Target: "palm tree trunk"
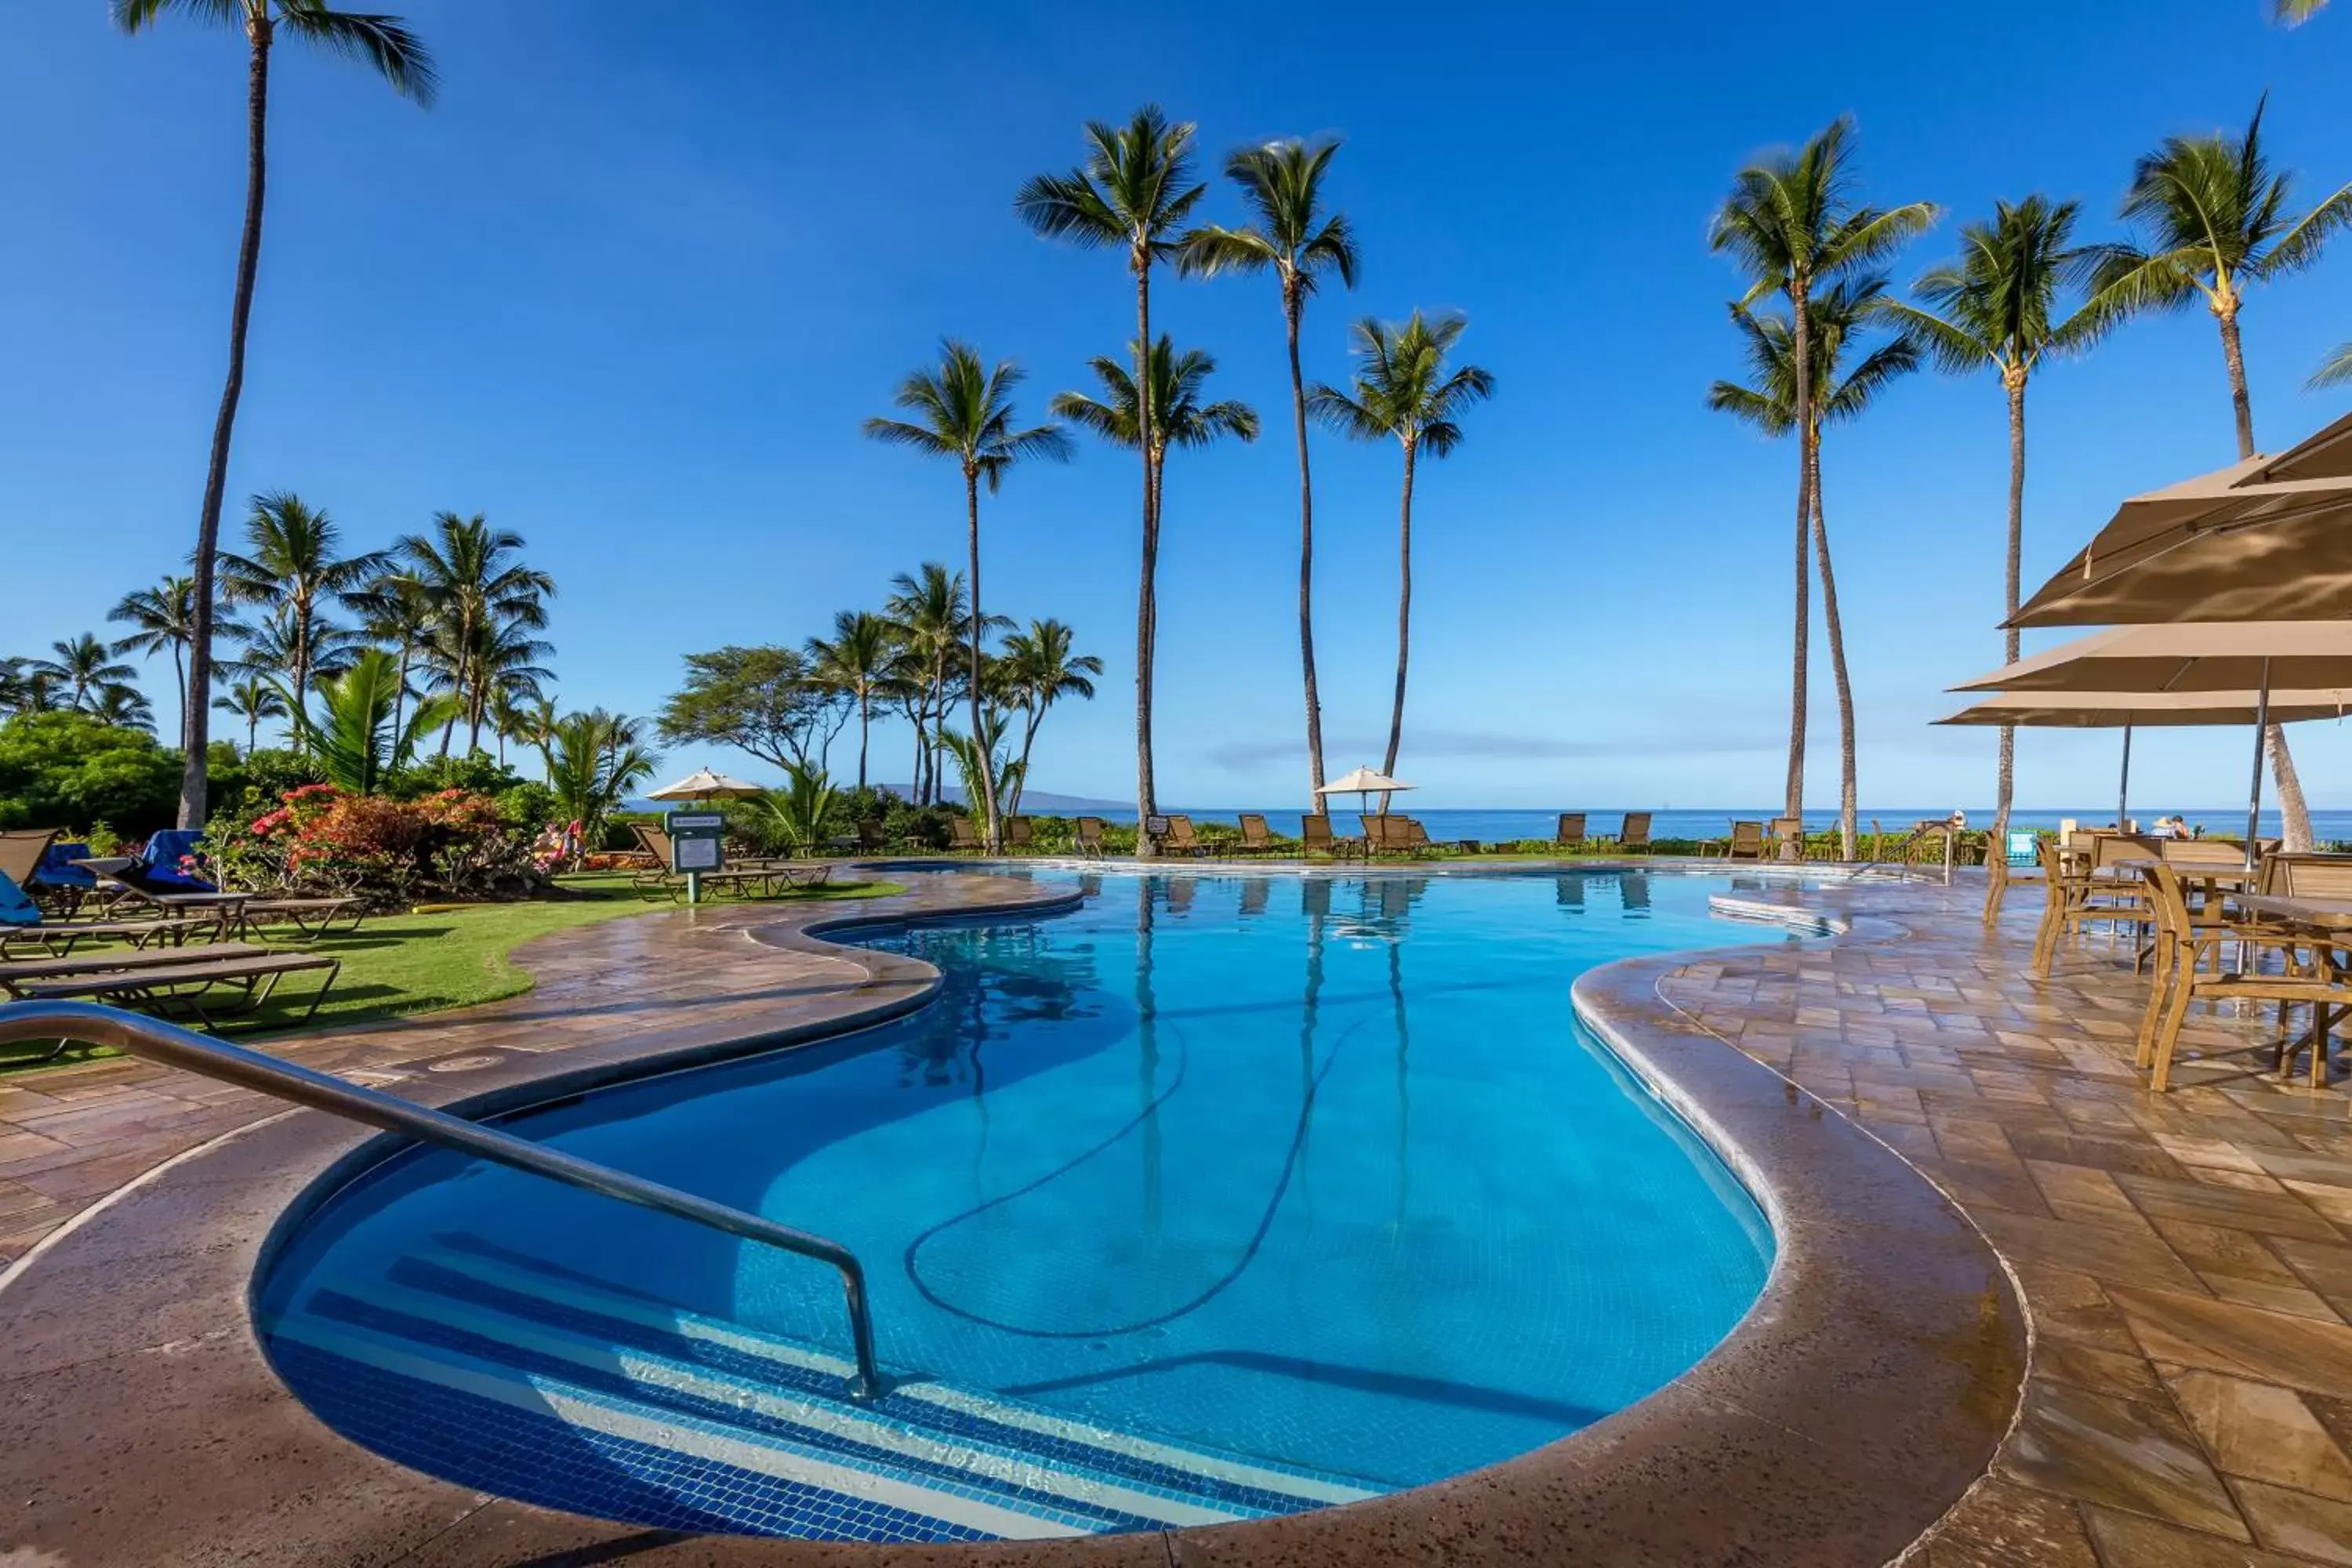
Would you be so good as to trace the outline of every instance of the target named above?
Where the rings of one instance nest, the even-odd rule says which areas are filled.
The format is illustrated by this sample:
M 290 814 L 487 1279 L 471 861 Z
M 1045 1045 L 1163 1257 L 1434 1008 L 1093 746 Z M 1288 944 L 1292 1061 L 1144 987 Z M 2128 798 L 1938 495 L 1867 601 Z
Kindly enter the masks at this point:
M 2021 548 L 2025 463 L 2025 409 L 2026 374 L 2022 369 L 2003 372 L 2009 397 L 2011 463 L 2004 589 L 2005 620 L 2014 617 L 2020 605 L 2021 584 Z M 2013 804 L 2015 742 L 2014 726 L 2003 726 L 2000 732 L 1996 806 L 1990 854 L 2001 852 Z M 2021 654 L 2020 633 L 2012 626 L 2004 634 L 2004 663 L 2015 664 Z
M 1813 437 L 1810 477 L 1814 544 L 1821 580 L 1823 613 L 1839 711 L 1841 744 L 1841 795 L 1840 830 L 1841 859 L 1853 861 L 1857 831 L 1856 740 L 1853 700 L 1845 658 L 1830 547 L 1823 511 L 1819 433 Z
M 860 738 L 858 787 L 862 793 L 867 786 L 867 756 L 870 722 L 870 697 L 862 690 L 858 697 L 858 705 L 860 726 Z
M 1790 745 L 1784 795 L 1784 816 L 1798 820 L 1801 831 L 1782 843 L 1782 858 L 1794 859 L 1801 855 L 1806 731 L 1810 619 L 1808 549 L 1811 510 L 1810 444 L 1801 434 L 1811 427 L 1811 403 L 1809 310 L 1806 291 L 1801 280 L 1790 288 L 1795 397 L 1795 427 L 1800 433 L 1800 478 L 1796 511 L 1794 619 Z
M 410 668 L 411 650 L 409 643 L 404 638 L 400 646 L 394 719 L 394 730 L 396 734 L 401 730 Z
M 186 682 L 182 647 L 175 640 L 171 646 L 175 675 L 175 689 L 178 698 L 181 718 L 181 742 L 184 752 L 187 742 L 186 715 Z
M 1014 788 L 1013 811 L 1018 813 L 1020 797 L 1024 794 L 1028 776 L 1028 766 L 1035 735 L 1041 724 L 1044 710 L 1043 705 L 1034 705 L 1028 709 L 1020 756 L 1020 773 Z
M 176 825 L 184 830 L 203 827 L 207 813 L 208 691 L 212 683 L 215 569 L 220 521 L 232 436 L 242 387 L 247 337 L 257 274 L 266 185 L 266 135 L 268 64 L 272 25 L 266 14 L 256 13 L 249 18 L 248 181 L 234 294 L 228 367 L 210 451 L 194 567 L 193 609 L 187 687 L 183 695 L 184 757 Z
M 1307 810 L 1318 810 L 1323 798 L 1318 793 L 1326 782 L 1312 624 L 1313 542 L 1312 499 L 1307 430 L 1299 347 L 1299 335 L 1302 301 L 1296 279 L 1286 276 L 1283 299 L 1294 403 L 1294 422 L 1299 468 L 1301 528 L 1298 606 L 1310 783 Z
M 2265 731 L 2264 742 L 2271 759 L 2282 817 L 2284 848 L 2289 852 L 2307 852 L 2314 843 L 2307 806 L 2283 726 L 2272 723 Z M 2235 300 L 2217 311 L 2232 396 L 2240 458 L 2252 458 L 2256 450 L 2238 324 Z
M 1398 655 L 1391 727 L 1381 772 L 1392 777 L 1400 747 L 1407 685 L 1409 657 L 1412 579 L 1412 508 L 1417 453 L 1416 443 L 1405 442 L 1401 502 L 1400 560 L 1401 570 L 1398 625 Z M 1383 795 L 1381 810 L 1386 813 L 1388 797 Z
M 258 714 L 248 711 L 248 743 L 247 753 L 248 760 L 257 747 Z
M 971 590 L 969 707 L 983 806 L 984 841 L 992 854 L 1001 847 L 1000 822 L 994 784 L 991 746 L 982 723 L 983 616 L 982 592 L 977 468 L 967 468 L 968 542 Z
M 1151 257 L 1147 246 L 1138 245 L 1130 254 L 1137 282 L 1138 327 L 1135 382 L 1138 404 L 1138 443 L 1143 468 L 1142 548 L 1139 588 L 1136 719 L 1137 739 L 1138 858 L 1153 858 L 1157 848 L 1149 824 L 1157 810 L 1152 753 L 1153 653 L 1158 531 L 1151 397 L 1149 275 Z

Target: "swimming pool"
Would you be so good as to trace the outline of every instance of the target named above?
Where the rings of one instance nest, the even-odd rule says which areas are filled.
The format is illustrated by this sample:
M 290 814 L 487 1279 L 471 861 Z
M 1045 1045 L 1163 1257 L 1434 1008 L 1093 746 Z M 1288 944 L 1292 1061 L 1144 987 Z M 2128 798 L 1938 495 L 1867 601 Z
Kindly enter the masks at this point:
M 1769 1226 L 1717 1160 L 1572 1020 L 1569 987 L 1586 968 L 1630 954 L 1794 939 L 1788 931 L 1708 918 L 1721 879 L 1632 872 L 1438 877 L 1086 874 L 1086 907 L 1065 917 L 903 929 L 862 939 L 936 963 L 943 990 L 915 1016 L 818 1046 L 628 1085 L 509 1121 L 522 1135 L 842 1240 L 866 1262 L 889 1395 L 860 1406 L 840 1396 L 846 1341 L 836 1277 L 820 1266 L 522 1174 L 434 1152 L 399 1157 L 332 1196 L 280 1248 L 255 1296 L 266 1345 L 287 1383 L 331 1426 L 408 1465 L 511 1497 L 654 1526 L 872 1540 L 945 1540 L 1155 1528 L 1291 1511 L 1432 1480 L 1539 1447 L 1643 1397 L 1704 1355 L 1745 1314 L 1771 1265 Z

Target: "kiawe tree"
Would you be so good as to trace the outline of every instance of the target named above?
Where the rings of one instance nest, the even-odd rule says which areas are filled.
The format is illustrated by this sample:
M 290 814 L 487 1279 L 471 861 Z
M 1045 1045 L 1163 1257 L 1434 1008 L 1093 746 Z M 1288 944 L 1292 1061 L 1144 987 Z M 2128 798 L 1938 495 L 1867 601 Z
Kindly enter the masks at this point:
M 257 275 L 264 212 L 268 84 L 272 50 L 279 34 L 369 65 L 397 92 L 422 105 L 431 103 L 437 82 L 428 51 L 396 16 L 341 12 L 320 0 L 110 0 L 113 20 L 123 31 L 136 34 L 173 11 L 244 32 L 248 47 L 247 190 L 233 298 L 226 375 L 211 444 L 194 558 L 194 612 L 183 727 L 184 760 L 177 821 L 182 828 L 201 828 L 206 815 L 206 762 L 213 661 L 215 554 L 234 426 L 243 384 L 247 334 Z
M 1325 213 L 1321 184 L 1340 142 L 1334 139 L 1308 142 L 1293 138 L 1236 152 L 1228 158 L 1224 173 L 1240 189 L 1253 220 L 1235 229 L 1206 224 L 1189 236 L 1178 259 L 1181 269 L 1211 278 L 1222 272 L 1273 272 L 1277 279 L 1285 325 L 1298 464 L 1300 528 L 1298 610 L 1309 773 L 1308 810 L 1321 810 L 1325 771 L 1312 613 L 1314 536 L 1307 396 L 1299 349 L 1304 307 L 1325 276 L 1337 276 L 1346 288 L 1354 288 L 1359 259 L 1351 228 L 1344 215 Z
M 1175 260 L 1184 245 L 1182 226 L 1206 189 L 1193 179 L 1193 124 L 1171 121 L 1158 105 L 1145 105 L 1122 127 L 1097 121 L 1086 125 L 1087 162 L 1064 175 L 1040 175 L 1027 182 L 1015 195 L 1015 210 L 1039 234 L 1092 248 L 1122 248 L 1136 283 L 1135 380 L 1141 387 L 1138 447 L 1143 456 L 1142 544 L 1138 611 L 1137 723 L 1139 823 L 1146 826 L 1156 812 L 1151 731 L 1153 673 L 1150 658 L 1154 633 L 1159 526 L 1151 458 L 1157 414 L 1150 395 L 1150 273 L 1156 262 Z M 1138 854 L 1147 858 L 1156 854 L 1156 842 L 1147 829 L 1139 833 Z
M 983 479 L 992 495 L 1000 489 L 1004 473 L 1018 461 L 1032 458 L 1066 462 L 1072 452 L 1068 437 L 1055 425 L 1019 428 L 1011 395 L 1024 374 L 1010 359 L 987 367 L 971 345 L 948 339 L 937 370 L 918 370 L 902 382 L 893 402 L 914 418 L 871 417 L 863 426 L 869 437 L 957 463 L 964 479 L 967 507 L 970 594 L 969 697 L 972 734 L 980 735 L 983 672 L 979 493 Z M 1000 845 L 1000 816 L 987 750 L 981 749 L 980 783 L 987 843 L 992 851 Z
M 2201 300 L 2217 322 L 2231 393 L 2241 460 L 2257 453 L 2238 324 L 2247 286 L 2287 275 L 2316 262 L 2327 239 L 2352 219 L 2352 184 L 2340 188 L 2300 217 L 2290 216 L 2290 177 L 2273 168 L 2262 147 L 2263 104 L 2259 104 L 2243 137 L 2234 142 L 2225 136 L 2172 137 L 2138 162 L 2121 215 L 2141 231 L 2144 243 L 2110 247 L 2098 264 L 2085 313 L 2102 328 L 2130 314 L 2183 308 Z M 2298 852 L 2313 846 L 2308 812 L 2283 727 L 2273 723 L 2265 732 L 2280 799 L 2285 848 Z
M 1397 664 L 1390 731 L 1381 772 L 1393 776 L 1400 749 L 1410 654 L 1412 517 L 1417 462 L 1423 451 L 1435 459 L 1450 456 L 1464 437 L 1458 416 L 1469 405 L 1492 395 L 1496 383 L 1490 372 L 1472 364 L 1449 370 L 1446 363 L 1467 324 L 1459 314 L 1428 318 L 1417 310 L 1402 326 L 1366 318 L 1352 331 L 1357 369 L 1349 392 L 1320 383 L 1307 394 L 1309 409 L 1341 432 L 1360 439 L 1396 438 L 1402 451 L 1400 521 L 1400 579 Z

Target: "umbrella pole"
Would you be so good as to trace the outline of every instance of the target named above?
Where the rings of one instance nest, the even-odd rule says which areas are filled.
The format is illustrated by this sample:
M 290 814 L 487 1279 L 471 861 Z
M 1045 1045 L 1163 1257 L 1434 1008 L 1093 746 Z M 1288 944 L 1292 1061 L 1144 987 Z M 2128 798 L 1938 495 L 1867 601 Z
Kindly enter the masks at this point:
M 2128 832 L 2127 801 L 2133 726 L 2127 723 L 2123 728 L 2121 766 L 2119 784 L 2117 832 Z
M 2248 872 L 2256 869 L 2258 861 L 2258 827 L 2270 695 L 2271 659 L 2264 657 L 2256 713 L 2255 738 L 2244 864 Z

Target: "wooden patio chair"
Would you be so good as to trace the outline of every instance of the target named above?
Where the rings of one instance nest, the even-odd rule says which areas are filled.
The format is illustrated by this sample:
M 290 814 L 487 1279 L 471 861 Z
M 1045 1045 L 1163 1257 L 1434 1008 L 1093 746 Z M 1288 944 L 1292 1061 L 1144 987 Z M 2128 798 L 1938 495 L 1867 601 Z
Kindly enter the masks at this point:
M 1208 856 L 1210 847 L 1199 838 L 1189 816 L 1181 814 L 1167 814 L 1167 831 L 1160 839 L 1160 847 L 1164 853 L 1189 855 L 1198 858 Z
M 1338 858 L 1344 858 L 1357 852 L 1360 846 L 1359 841 L 1335 836 L 1331 830 L 1330 819 L 1328 814 L 1318 813 L 1302 816 L 1302 843 L 1304 850 L 1308 854 L 1324 853 Z
M 2236 999 L 2276 1002 L 2279 1005 L 2279 1035 L 2273 1070 L 2285 1072 L 2300 1043 L 2288 1038 L 2289 1010 L 2300 1004 L 2312 1008 L 2310 1083 L 2315 1089 L 2326 1084 L 2331 1010 L 2352 1004 L 2352 991 L 2336 971 L 2331 944 L 2254 929 L 2218 927 L 2192 920 L 2180 874 L 2159 858 L 2137 864 L 2147 885 L 2157 933 L 2153 980 L 2137 1041 L 2137 1066 L 2152 1069 L 2151 1090 L 2167 1092 L 2177 1046 L 2189 1009 L 2196 1001 Z M 2281 953 L 2283 973 L 2260 973 L 2260 957 L 2264 952 Z
M 958 854 L 979 853 L 985 848 L 979 828 L 967 814 L 950 814 L 949 820 L 950 834 L 950 852 Z
M 1761 861 L 1765 853 L 1765 824 L 1759 820 L 1747 819 L 1733 819 L 1730 824 L 1730 835 L 1717 847 L 1725 858 L 1734 860 L 1742 859 Z M 1703 847 L 1702 854 L 1708 851 Z
M 1793 841 L 1797 847 L 1796 858 L 1801 860 L 1806 858 L 1807 852 L 1801 817 L 1782 816 L 1770 819 L 1765 827 L 1765 840 L 1762 847 L 1761 858 L 1781 859 L 1785 846 Z
M 1086 816 L 1076 818 L 1075 833 L 1076 848 L 1081 857 L 1098 859 L 1105 855 L 1105 837 L 1108 825 L 1106 818 Z
M 1026 816 L 1015 816 L 1003 819 L 1002 826 L 1005 848 L 1009 851 L 1026 851 L 1034 847 L 1034 838 L 1033 819 Z
M 1588 814 L 1580 812 L 1559 813 L 1553 848 L 1570 851 L 1581 849 L 1587 842 L 1586 822 Z
M 1279 845 L 1270 830 L 1265 817 L 1263 814 L 1244 813 L 1238 816 L 1241 838 L 1235 852 L 1245 855 L 1267 855 L 1278 852 Z
M 1616 849 L 1622 853 L 1648 853 L 1651 849 L 1651 831 L 1654 813 L 1648 812 L 1628 812 L 1624 816 L 1616 842 Z

